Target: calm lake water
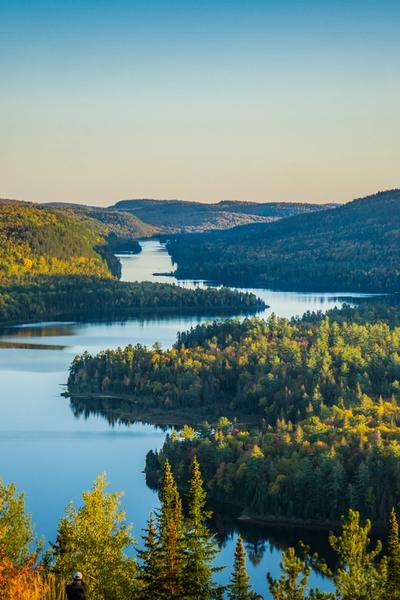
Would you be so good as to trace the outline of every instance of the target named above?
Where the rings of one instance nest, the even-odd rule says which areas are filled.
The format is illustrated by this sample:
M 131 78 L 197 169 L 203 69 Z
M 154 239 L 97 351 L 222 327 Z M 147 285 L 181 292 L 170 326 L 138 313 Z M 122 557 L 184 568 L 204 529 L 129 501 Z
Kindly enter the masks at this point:
M 93 353 L 105 348 L 137 343 L 150 345 L 158 340 L 164 348 L 172 345 L 178 332 L 210 318 L 203 319 L 185 316 L 153 319 L 134 319 L 124 322 L 102 323 L 44 323 L 14 327 L 0 332 L 0 387 L 1 391 L 0 452 L 0 478 L 7 482 L 15 482 L 19 490 L 25 490 L 27 508 L 32 513 L 37 533 L 47 541 L 55 539 L 57 523 L 69 501 L 79 504 L 82 490 L 88 489 L 98 473 L 106 472 L 112 490 L 125 490 L 123 502 L 128 518 L 134 525 L 135 538 L 139 539 L 149 513 L 158 506 L 158 496 L 146 487 L 143 472 L 145 455 L 149 450 L 161 448 L 165 433 L 151 425 L 111 426 L 101 417 L 75 418 L 70 408 L 69 400 L 61 396 L 71 361 L 76 354 L 87 350 Z M 316 549 L 323 547 L 326 542 L 325 534 L 247 526 L 241 529 L 246 541 L 249 571 L 255 588 L 267 598 L 265 571 L 278 574 L 281 550 L 301 538 Z M 349 294 L 305 294 L 255 290 L 271 306 L 260 315 L 264 317 L 272 312 L 287 317 L 301 314 L 307 310 L 325 310 L 342 304 Z M 121 256 L 123 280 L 174 281 L 169 277 L 154 277 L 153 272 L 168 272 L 173 269 L 170 259 L 163 246 L 156 241 L 144 241 L 141 255 Z M 217 563 L 231 566 L 237 532 L 237 522 L 231 522 L 222 515 L 216 515 L 216 529 L 223 549 Z M 330 582 L 314 574 L 311 580 L 325 590 L 330 590 Z M 186 286 L 205 285 L 201 282 L 178 282 Z M 228 569 L 220 575 L 220 581 L 228 581 Z

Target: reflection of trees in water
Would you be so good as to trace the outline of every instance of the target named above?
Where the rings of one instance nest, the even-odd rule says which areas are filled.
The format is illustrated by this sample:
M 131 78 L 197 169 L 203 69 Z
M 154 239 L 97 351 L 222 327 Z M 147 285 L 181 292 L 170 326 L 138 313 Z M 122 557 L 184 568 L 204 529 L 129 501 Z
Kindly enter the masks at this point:
M 281 552 L 290 547 L 295 547 L 298 551 L 300 540 L 309 546 L 312 553 L 316 552 L 325 559 L 332 569 L 335 565 L 335 557 L 328 543 L 328 532 L 325 530 L 309 529 L 297 527 L 286 527 L 282 525 L 268 525 L 240 519 L 240 513 L 235 509 L 225 506 L 216 506 L 211 504 L 210 509 L 214 512 L 210 524 L 210 528 L 214 533 L 219 546 L 223 548 L 227 546 L 239 532 L 243 538 L 248 558 L 253 566 L 258 566 L 266 553 Z M 127 426 L 137 423 L 146 423 L 163 431 L 169 431 L 171 427 L 165 424 L 155 424 L 141 415 L 139 410 L 134 415 L 135 405 L 128 400 L 113 398 L 80 398 L 72 397 L 70 401 L 71 410 L 76 418 L 83 418 L 87 419 L 94 416 L 102 416 L 110 426 L 123 425 Z M 149 488 L 157 490 L 157 483 L 146 476 L 146 482 Z
M 42 325 L 3 327 L 0 330 L 0 335 L 5 338 L 10 337 L 14 338 L 47 337 L 72 336 L 76 334 L 76 328 L 74 323 L 54 323 L 47 325 Z
M 76 418 L 81 418 L 88 419 L 94 416 L 100 416 L 104 418 L 110 426 L 124 425 L 127 426 L 137 423 L 151 424 L 154 427 L 163 431 L 169 431 L 170 425 L 154 423 L 151 420 L 140 414 L 140 410 L 135 412 L 135 405 L 128 400 L 121 399 L 112 397 L 108 398 L 95 398 L 87 397 L 83 398 L 71 397 L 70 402 L 71 411 Z
M 243 537 L 248 557 L 253 566 L 260 564 L 266 552 L 272 553 L 276 551 L 282 552 L 291 546 L 298 549 L 300 540 L 310 547 L 312 553 L 316 552 L 327 560 L 328 564 L 334 566 L 334 555 L 329 545 L 327 531 L 312 530 L 301 528 L 290 528 L 282 526 L 271 526 L 246 520 L 240 520 L 237 513 L 231 512 L 225 507 L 212 507 L 214 511 L 211 526 L 215 533 L 218 542 L 221 547 L 225 547 L 230 540 L 238 533 Z

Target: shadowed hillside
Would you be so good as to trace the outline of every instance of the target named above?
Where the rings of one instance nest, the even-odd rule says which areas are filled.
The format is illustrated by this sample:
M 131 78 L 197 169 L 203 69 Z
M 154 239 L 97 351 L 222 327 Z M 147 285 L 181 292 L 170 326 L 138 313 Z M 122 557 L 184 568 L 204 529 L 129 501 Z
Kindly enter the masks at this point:
M 360 199 L 334 209 L 295 216 L 269 224 L 260 224 L 238 228 L 231 231 L 173 238 L 168 247 L 173 258 L 178 264 L 177 276 L 203 278 L 238 284 L 255 284 L 289 290 L 384 291 L 398 291 L 400 287 L 400 190 L 391 190 Z

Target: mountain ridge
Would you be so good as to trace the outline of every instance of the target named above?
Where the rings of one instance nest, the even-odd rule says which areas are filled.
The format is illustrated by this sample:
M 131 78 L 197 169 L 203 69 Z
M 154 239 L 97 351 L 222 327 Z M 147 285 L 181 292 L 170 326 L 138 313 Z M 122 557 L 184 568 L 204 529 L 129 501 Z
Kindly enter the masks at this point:
M 396 188 L 357 199 L 334 209 L 292 216 L 272 223 L 241 227 L 234 230 L 193 236 L 174 237 L 168 245 L 173 260 L 178 263 L 177 276 L 211 279 L 218 282 L 243 285 L 256 281 L 258 286 L 305 291 L 348 291 L 391 292 L 400 290 L 400 190 Z

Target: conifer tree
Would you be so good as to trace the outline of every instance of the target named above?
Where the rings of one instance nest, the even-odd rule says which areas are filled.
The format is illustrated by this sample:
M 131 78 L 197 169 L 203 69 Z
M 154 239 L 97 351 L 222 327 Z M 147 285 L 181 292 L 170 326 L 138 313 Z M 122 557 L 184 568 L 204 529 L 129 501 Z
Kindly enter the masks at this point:
M 229 600 L 252 600 L 254 597 L 246 567 L 246 556 L 242 538 L 239 534 L 236 545 L 234 561 L 234 570 L 232 574 L 228 588 L 228 594 Z
M 169 462 L 167 461 L 164 466 L 164 472 L 163 483 L 161 493 L 161 507 L 157 519 L 159 534 L 161 568 L 160 573 L 159 589 L 164 598 L 175 599 L 184 597 L 183 591 L 184 551 L 184 524 L 181 499 L 179 495 Z
M 307 593 L 308 581 L 311 570 L 306 561 L 297 556 L 294 548 L 290 547 L 282 556 L 281 569 L 283 573 L 279 579 L 274 580 L 269 572 L 267 578 L 269 585 L 269 589 L 274 600 L 304 600 L 308 599 L 325 600 L 334 600 L 333 594 L 320 592 L 319 590 L 311 590 L 309 596 Z M 309 554 L 305 554 L 308 560 Z
M 158 599 L 163 597 L 160 591 L 161 564 L 160 559 L 160 549 L 157 537 L 157 531 L 153 516 L 151 513 L 150 515 L 144 537 L 142 536 L 144 548 L 138 551 L 138 556 L 141 561 L 140 570 L 140 580 L 142 588 L 138 595 L 142 600 L 146 600 L 149 598 Z
M 338 556 L 338 567 L 334 577 L 338 597 L 342 600 L 380 600 L 384 598 L 387 573 L 385 562 L 377 564 L 377 558 L 382 549 L 382 544 L 378 541 L 374 549 L 369 550 L 370 540 L 369 535 L 371 528 L 371 523 L 368 519 L 363 527 L 360 523 L 360 516 L 358 512 L 350 509 L 347 518 L 343 520 L 341 535 L 337 536 L 331 533 L 329 539 L 330 545 Z
M 208 529 L 206 521 L 212 514 L 206 511 L 206 495 L 198 461 L 196 455 L 193 461 L 189 495 L 189 516 L 187 524 L 185 539 L 185 572 L 184 576 L 186 593 L 185 598 L 193 600 L 207 600 L 216 596 L 216 588 L 213 578 L 213 573 L 220 569 L 212 566 L 213 561 L 218 552 L 214 537 Z
M 389 518 L 389 530 L 387 552 L 387 563 L 388 573 L 385 600 L 400 600 L 400 547 L 398 523 L 395 511 L 393 508 Z

